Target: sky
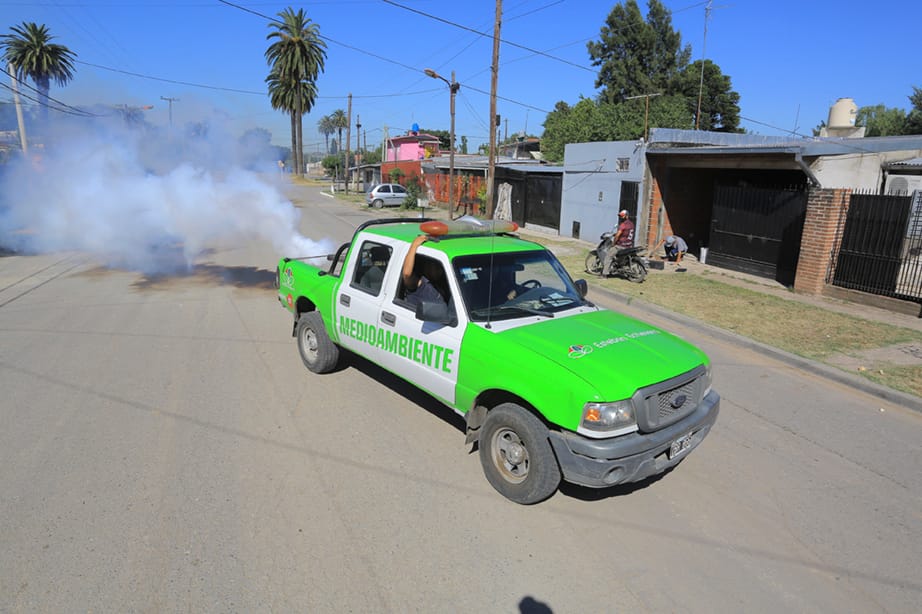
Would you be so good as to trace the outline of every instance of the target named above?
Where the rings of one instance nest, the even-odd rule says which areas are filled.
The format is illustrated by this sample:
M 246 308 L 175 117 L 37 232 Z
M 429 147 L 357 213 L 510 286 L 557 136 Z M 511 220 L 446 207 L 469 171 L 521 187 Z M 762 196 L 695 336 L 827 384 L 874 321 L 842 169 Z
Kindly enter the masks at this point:
M 405 134 L 415 123 L 420 129 L 448 130 L 450 122 L 449 88 L 445 82 L 425 76 L 426 67 L 450 80 L 453 71 L 460 86 L 456 101 L 456 138 L 467 137 L 469 152 L 488 141 L 490 71 L 496 0 L 308 0 L 298 3 L 202 0 L 0 0 L 0 33 L 27 21 L 46 25 L 54 38 L 77 54 L 75 77 L 64 89 L 52 84 L 51 97 L 71 105 L 154 106 L 145 112 L 149 123 L 182 125 L 211 116 L 220 116 L 237 135 L 255 127 L 270 130 L 274 144 L 289 145 L 289 118 L 270 107 L 263 82 L 269 70 L 264 58 L 270 19 L 288 7 L 305 9 L 327 43 L 327 57 L 314 108 L 303 118 L 306 150 L 321 153 L 326 145 L 316 129 L 320 117 L 347 106 L 352 94 L 352 114 L 368 147 L 380 144 L 385 135 Z M 882 105 L 908 110 L 913 86 L 922 87 L 922 60 L 918 50 L 918 24 L 922 22 L 922 1 L 892 0 L 884 4 L 818 0 L 714 0 L 706 23 L 706 1 L 666 0 L 662 3 L 672 12 L 673 26 L 692 49 L 692 58 L 715 61 L 740 95 L 742 127 L 762 135 L 810 135 L 839 97 L 852 97 L 858 106 Z M 501 118 L 500 138 L 524 132 L 541 136 L 546 115 L 559 100 L 572 104 L 598 93 L 586 43 L 597 39 L 614 2 L 610 0 L 503 0 L 497 111 Z M 8 90 L 2 90 L 0 101 L 9 101 Z

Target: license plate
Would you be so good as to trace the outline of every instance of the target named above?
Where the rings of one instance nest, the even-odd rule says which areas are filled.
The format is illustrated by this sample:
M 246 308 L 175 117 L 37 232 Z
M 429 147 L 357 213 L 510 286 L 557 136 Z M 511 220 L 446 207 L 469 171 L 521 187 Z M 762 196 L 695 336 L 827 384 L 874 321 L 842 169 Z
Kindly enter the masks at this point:
M 692 435 L 693 434 L 689 433 L 672 442 L 668 455 L 669 459 L 673 459 L 687 451 L 691 447 Z

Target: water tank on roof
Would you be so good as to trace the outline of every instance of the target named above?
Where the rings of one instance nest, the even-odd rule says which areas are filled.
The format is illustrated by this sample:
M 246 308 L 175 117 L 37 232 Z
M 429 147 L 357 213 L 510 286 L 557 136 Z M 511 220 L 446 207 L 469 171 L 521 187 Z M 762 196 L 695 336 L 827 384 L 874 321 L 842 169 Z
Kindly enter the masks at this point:
M 828 128 L 846 128 L 855 127 L 858 108 L 856 104 L 852 98 L 839 98 L 835 104 L 830 108 L 828 124 Z

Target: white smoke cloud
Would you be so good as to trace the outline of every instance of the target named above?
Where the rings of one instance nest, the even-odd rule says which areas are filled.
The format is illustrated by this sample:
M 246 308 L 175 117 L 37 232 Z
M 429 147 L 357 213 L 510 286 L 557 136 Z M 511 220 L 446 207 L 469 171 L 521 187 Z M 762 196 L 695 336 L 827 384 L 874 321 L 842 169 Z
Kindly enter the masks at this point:
M 279 255 L 300 256 L 324 254 L 334 249 L 331 241 L 312 242 L 297 231 L 300 213 L 273 183 L 278 170 L 272 157 L 255 155 L 213 125 L 199 124 L 194 136 L 185 138 L 137 127 L 129 129 L 120 117 L 54 124 L 54 135 L 39 154 L 40 160 L 19 160 L 8 165 L 0 180 L 0 247 L 28 253 L 73 250 L 90 253 L 110 266 L 151 273 L 189 269 L 205 248 L 233 245 L 255 240 L 270 243 Z M 267 167 L 253 170 L 255 160 L 266 161 Z M 240 165 L 245 156 L 247 169 Z

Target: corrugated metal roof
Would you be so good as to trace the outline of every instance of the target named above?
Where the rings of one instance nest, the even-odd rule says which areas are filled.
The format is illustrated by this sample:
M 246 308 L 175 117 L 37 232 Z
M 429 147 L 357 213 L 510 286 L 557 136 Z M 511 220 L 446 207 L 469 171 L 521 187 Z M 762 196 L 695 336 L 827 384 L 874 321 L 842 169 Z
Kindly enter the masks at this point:
M 890 168 L 897 167 L 917 167 L 922 168 L 922 156 L 902 161 L 892 162 L 886 166 Z
M 832 137 L 796 138 L 672 129 L 655 128 L 651 130 L 647 153 L 702 153 L 725 154 L 758 153 L 800 153 L 804 156 L 841 155 L 848 154 L 922 150 L 922 135 L 912 135 L 887 137 L 841 138 Z

